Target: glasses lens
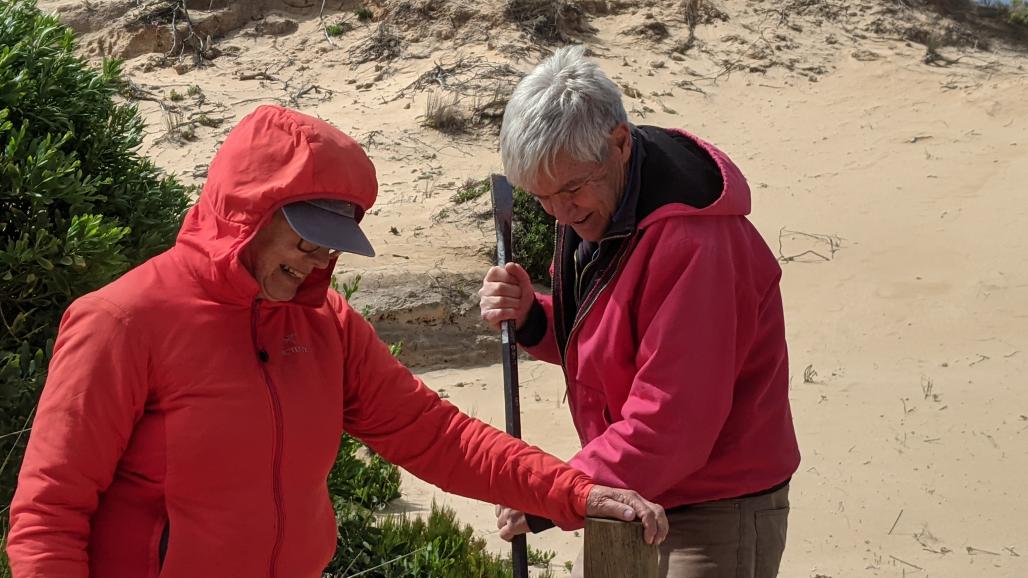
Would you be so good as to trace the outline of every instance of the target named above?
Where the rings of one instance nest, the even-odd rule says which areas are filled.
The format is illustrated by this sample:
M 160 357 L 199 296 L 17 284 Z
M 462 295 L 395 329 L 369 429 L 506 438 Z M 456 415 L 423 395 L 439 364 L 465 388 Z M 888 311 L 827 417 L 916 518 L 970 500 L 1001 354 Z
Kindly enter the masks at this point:
M 312 254 L 323 248 L 322 246 L 308 242 L 301 238 L 297 244 L 297 249 L 302 252 L 308 254 Z M 326 248 L 329 258 L 336 258 L 343 252 L 339 250 L 327 249 Z
M 311 243 L 310 243 L 303 239 L 300 239 L 297 244 L 297 249 L 305 253 L 312 253 L 317 251 L 321 246 Z

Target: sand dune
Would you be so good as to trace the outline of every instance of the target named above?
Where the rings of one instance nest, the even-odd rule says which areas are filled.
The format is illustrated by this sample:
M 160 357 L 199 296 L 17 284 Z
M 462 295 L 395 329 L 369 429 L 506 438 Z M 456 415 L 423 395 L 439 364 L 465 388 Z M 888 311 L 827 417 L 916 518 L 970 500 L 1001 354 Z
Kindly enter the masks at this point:
M 889 3 L 834 4 L 815 1 L 768 4 L 728 0 L 696 16 L 693 41 L 679 1 L 588 3 L 572 36 L 591 26 L 584 38 L 605 70 L 623 86 L 633 122 L 683 127 L 712 141 L 733 156 L 750 180 L 754 193 L 753 221 L 782 260 L 793 379 L 791 394 L 804 460 L 793 484 L 793 514 L 783 576 L 837 578 L 853 576 L 1028 577 L 1028 503 L 1023 494 L 1028 472 L 1028 201 L 1028 75 L 1023 54 L 953 23 Z M 416 361 L 425 363 L 442 341 L 486 339 L 484 348 L 461 367 L 425 371 L 425 380 L 467 411 L 502 426 L 502 377 L 483 330 L 474 328 L 473 279 L 489 265 L 480 250 L 493 239 L 485 199 L 457 207 L 449 199 L 463 181 L 500 170 L 491 104 L 550 47 L 504 18 L 503 1 L 370 4 L 374 19 L 364 24 L 352 13 L 357 3 L 330 3 L 319 21 L 319 4 L 300 10 L 267 1 L 230 14 L 220 2 L 192 13 L 213 32 L 203 67 L 162 55 L 169 47 L 113 21 L 129 2 L 92 2 L 93 13 L 77 2 L 42 2 L 83 30 L 83 52 L 131 55 L 125 66 L 150 125 L 144 152 L 187 180 L 202 182 L 207 162 L 230 126 L 261 102 L 281 102 L 330 120 L 363 142 L 380 171 L 381 195 L 377 209 L 365 222 L 381 256 L 343 259 L 339 275 L 365 274 L 365 289 L 355 302 L 378 307 L 389 290 L 395 300 L 434 281 L 457 292 L 449 303 L 464 304 L 458 316 L 430 302 L 397 327 L 421 334 Z M 525 438 L 562 457 L 577 450 L 558 368 L 534 363 L 522 364 Z M 449 496 L 408 477 L 397 510 L 422 511 L 434 497 L 452 504 L 500 550 L 490 506 Z M 429 96 L 457 103 L 467 117 L 468 131 L 450 135 L 422 126 Z M 581 537 L 552 531 L 530 540 L 539 549 L 556 551 L 555 565 L 575 558 Z M 348 29 L 328 41 L 327 24 Z M 934 58 L 925 44 L 941 39 Z M 443 327 L 462 323 L 458 338 Z

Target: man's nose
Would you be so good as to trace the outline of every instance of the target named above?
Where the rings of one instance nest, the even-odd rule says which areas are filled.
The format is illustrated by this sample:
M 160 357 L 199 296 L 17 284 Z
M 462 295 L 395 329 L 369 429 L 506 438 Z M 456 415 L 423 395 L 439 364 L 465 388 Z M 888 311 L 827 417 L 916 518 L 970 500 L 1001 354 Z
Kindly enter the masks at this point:
M 547 200 L 547 205 L 544 205 L 544 209 L 559 222 L 562 224 L 567 224 L 573 221 L 576 217 L 577 207 L 574 202 L 558 196 Z

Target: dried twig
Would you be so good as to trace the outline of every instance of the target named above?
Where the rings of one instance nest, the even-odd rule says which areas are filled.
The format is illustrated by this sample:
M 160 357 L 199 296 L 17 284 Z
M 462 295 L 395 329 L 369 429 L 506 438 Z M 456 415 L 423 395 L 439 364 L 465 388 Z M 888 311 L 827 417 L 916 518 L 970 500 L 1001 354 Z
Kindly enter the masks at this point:
M 996 556 L 1000 556 L 1000 553 L 992 551 L 982 549 L 970 546 L 966 546 L 966 550 L 969 555 L 975 555 L 980 553 L 985 554 Z
M 907 403 L 907 398 L 901 398 L 901 402 L 903 406 L 903 411 L 905 416 L 906 415 L 915 411 L 917 407 L 914 407 L 908 408 Z
M 810 384 L 816 383 L 817 373 L 812 364 L 810 364 L 804 369 L 803 376 L 804 383 Z
M 706 94 L 704 90 L 697 86 L 693 82 L 688 80 L 683 79 L 675 82 L 675 86 L 684 90 L 695 92 L 702 94 Z
M 950 548 L 943 546 L 937 548 L 928 543 L 931 542 L 938 542 L 937 538 L 931 534 L 926 527 L 913 535 L 914 539 L 920 544 L 923 550 L 936 554 L 945 555 L 953 552 Z
M 897 562 L 918 570 L 923 570 L 923 568 L 911 563 L 896 557 L 890 554 L 890 558 Z
M 247 98 L 232 102 L 230 106 L 236 106 L 256 102 L 274 102 L 284 106 L 288 103 L 283 99 L 278 97 L 264 96 L 259 96 L 261 97 Z
M 28 414 L 23 425 L 5 458 L 0 468 L 0 475 L 4 472 L 9 462 L 24 434 L 31 429 L 29 426 L 38 406 L 38 403 Z
M 478 58 L 459 57 L 450 63 L 436 62 L 432 69 L 424 73 L 400 91 L 392 100 L 395 100 L 416 92 L 420 92 L 438 87 L 463 96 L 475 96 L 495 86 L 509 86 L 511 90 L 523 76 L 521 72 L 507 64 L 494 64 Z
M 337 46 L 331 37 L 328 31 L 326 23 L 323 16 L 326 0 L 322 0 L 321 7 L 319 13 L 319 20 L 325 37 L 329 44 L 333 46 Z
M 325 91 L 327 95 L 331 96 L 332 91 L 324 88 L 316 84 L 310 84 L 303 87 L 289 97 L 289 99 L 293 107 L 299 107 L 299 99 L 313 91 L 317 94 L 321 94 L 321 91 Z
M 241 73 L 237 78 L 242 81 L 255 80 L 255 79 L 260 80 L 277 81 L 278 79 L 270 74 L 266 71 L 259 71 L 261 72 L 245 73 Z
M 376 137 L 380 136 L 384 133 L 380 130 L 375 129 L 368 132 L 361 141 L 362 149 L 363 147 L 366 151 L 371 149 L 376 144 Z
M 893 532 L 898 524 L 898 523 L 904 512 L 904 511 L 905 510 L 901 509 L 895 520 L 888 533 L 888 535 L 892 535 Z
M 376 30 L 368 35 L 358 47 L 350 51 L 348 58 L 348 63 L 354 66 L 374 61 L 381 62 L 391 61 L 400 55 L 403 49 L 403 40 L 394 32 L 390 26 L 383 22 L 379 24 Z
M 172 8 L 171 17 L 170 32 L 172 36 L 172 47 L 164 56 L 175 56 L 181 58 L 185 50 L 190 44 L 194 52 L 194 64 L 198 67 L 202 67 L 210 46 L 211 40 L 209 34 L 206 41 L 196 33 L 185 0 L 179 0 Z M 184 39 L 179 40 L 178 24 L 180 16 L 186 27 L 187 33 Z M 177 47 L 178 54 L 174 55 Z
M 793 262 L 798 260 L 803 257 L 810 255 L 815 256 L 824 261 L 832 261 L 836 252 L 841 248 L 841 239 L 837 236 L 833 235 L 815 234 L 798 231 L 788 230 L 783 227 L 780 231 L 779 236 L 779 248 L 778 250 L 780 262 Z M 818 241 L 828 246 L 828 255 L 826 255 L 814 250 L 806 250 L 798 254 L 790 255 L 783 254 L 783 241 L 786 236 L 795 236 L 804 237 Z

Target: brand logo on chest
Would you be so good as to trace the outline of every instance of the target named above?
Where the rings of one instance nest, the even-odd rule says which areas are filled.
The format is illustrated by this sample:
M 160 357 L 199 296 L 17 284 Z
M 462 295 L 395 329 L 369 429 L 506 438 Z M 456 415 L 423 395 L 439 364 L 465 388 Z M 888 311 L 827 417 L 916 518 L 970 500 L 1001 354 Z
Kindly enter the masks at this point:
M 282 354 L 285 356 L 309 352 L 310 348 L 306 345 L 300 344 L 295 333 L 289 333 L 283 338 L 282 347 Z

